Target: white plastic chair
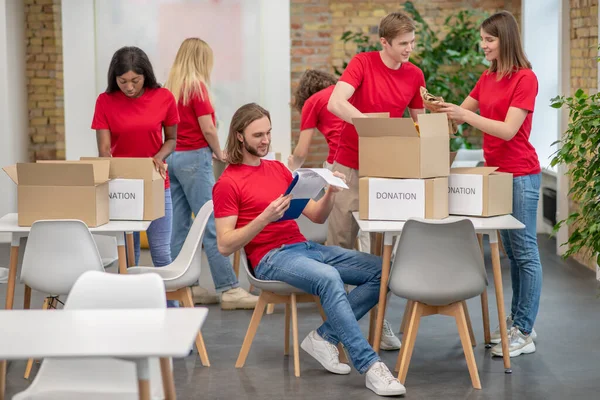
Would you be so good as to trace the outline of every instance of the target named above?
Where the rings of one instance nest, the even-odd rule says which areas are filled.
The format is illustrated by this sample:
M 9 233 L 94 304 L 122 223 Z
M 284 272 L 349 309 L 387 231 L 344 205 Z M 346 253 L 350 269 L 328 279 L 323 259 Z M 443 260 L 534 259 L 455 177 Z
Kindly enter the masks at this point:
M 88 271 L 97 271 L 104 272 L 102 261 L 92 235 L 84 222 L 77 220 L 42 220 L 34 222 L 31 227 L 23 257 L 21 276 L 21 282 L 25 284 L 24 308 L 28 310 L 30 303 L 31 289 L 48 294 L 42 307 L 43 309 L 56 308 L 59 296 L 68 294 L 77 279 L 84 273 Z M 33 364 L 33 359 L 29 359 L 24 376 L 28 380 Z
M 466 167 L 475 167 L 484 165 L 485 159 L 484 161 L 483 149 L 459 149 L 453 163 L 451 167 L 453 168 Z
M 39 399 L 125 399 L 139 399 L 135 362 L 114 358 L 99 358 L 65 359 L 48 358 L 43 360 L 38 373 L 30 386 L 24 391 L 15 395 L 12 400 Z M 166 303 L 163 281 L 155 274 L 148 274 L 137 276 L 110 274 L 91 271 L 83 274 L 74 285 L 65 305 L 64 309 L 111 309 L 134 308 L 166 308 Z M 163 388 L 158 358 L 150 360 L 150 374 L 151 394 L 153 399 L 164 399 Z
M 210 216 L 213 211 L 213 203 L 212 200 L 204 205 L 196 215 L 180 252 L 176 259 L 169 265 L 161 267 L 148 267 L 144 266 L 132 267 L 128 269 L 128 274 L 134 274 L 157 273 L 163 280 L 167 299 L 179 301 L 186 307 L 194 307 L 190 286 L 197 282 L 200 277 L 202 260 L 201 253 L 201 245 L 204 232 Z M 202 335 L 199 330 L 196 341 L 196 345 L 203 365 L 208 367 L 210 364 Z
M 100 255 L 104 268 L 109 268 L 115 265 L 118 261 L 118 257 L 117 242 L 114 236 L 94 234 L 93 236 Z

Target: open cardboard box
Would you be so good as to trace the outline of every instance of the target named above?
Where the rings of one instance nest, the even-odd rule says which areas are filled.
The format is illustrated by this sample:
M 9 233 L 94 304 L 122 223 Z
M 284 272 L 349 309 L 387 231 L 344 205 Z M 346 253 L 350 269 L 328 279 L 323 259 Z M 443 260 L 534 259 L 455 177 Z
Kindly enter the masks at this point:
M 110 219 L 127 220 L 145 220 L 149 221 L 164 217 L 165 211 L 164 180 L 155 168 L 152 158 L 126 158 L 114 157 L 110 158 L 88 157 L 82 157 L 81 160 L 89 161 L 98 160 L 108 160 L 110 165 L 109 176 Z
M 82 221 L 90 227 L 96 227 L 109 222 L 108 190 L 109 170 L 109 162 L 54 161 L 52 162 L 20 163 L 2 168 L 17 185 L 17 194 L 18 222 L 19 226 L 31 226 L 36 220 L 53 219 L 77 219 Z
M 364 177 L 359 179 L 359 218 L 366 220 L 385 220 L 402 221 L 411 218 L 440 219 L 448 217 L 448 177 L 424 179 L 400 179 Z
M 498 172 L 496 167 L 474 167 L 470 168 L 452 168 L 448 180 L 448 192 L 449 214 L 471 216 L 490 216 L 503 215 L 512 213 L 513 191 L 513 175 L 509 173 Z
M 448 121 L 446 113 L 418 115 L 419 133 L 411 118 L 387 118 L 386 113 L 369 115 L 369 118 L 356 118 L 352 120 L 359 136 L 359 176 L 391 178 L 427 178 L 444 177 L 449 175 L 449 166 L 447 160 L 450 160 Z

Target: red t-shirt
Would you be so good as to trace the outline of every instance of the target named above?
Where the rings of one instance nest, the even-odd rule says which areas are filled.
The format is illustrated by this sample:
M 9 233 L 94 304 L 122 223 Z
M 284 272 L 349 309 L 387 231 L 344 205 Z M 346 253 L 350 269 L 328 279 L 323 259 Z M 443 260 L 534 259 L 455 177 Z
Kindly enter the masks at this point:
M 529 69 L 521 69 L 508 77 L 504 77 L 498 82 L 496 78 L 497 74 L 486 71 L 482 74 L 476 85 L 470 94 L 471 97 L 479 102 L 480 115 L 486 118 L 504 122 L 510 106 L 529 111 L 516 135 L 511 140 L 507 141 L 488 134 L 484 133 L 483 144 L 484 156 L 486 165 L 496 167 L 499 171 L 511 173 L 515 176 L 520 176 L 539 173 L 541 170 L 539 161 L 536 151 L 529 141 L 536 96 L 538 92 L 538 81 L 533 71 Z
M 213 189 L 214 213 L 215 218 L 220 218 L 237 215 L 236 229 L 244 227 L 260 215 L 267 207 L 273 201 L 285 192 L 292 180 L 292 176 L 290 172 L 281 162 L 272 160 L 261 160 L 260 165 L 255 167 L 243 164 L 229 165 L 216 183 Z M 297 223 L 294 219 L 285 221 L 270 223 L 245 246 L 245 251 L 252 266 L 257 266 L 265 255 L 270 251 L 283 245 L 307 241 L 300 231 Z
M 178 102 L 178 111 L 181 120 L 177 128 L 177 140 L 176 151 L 195 150 L 209 146 L 198 122 L 198 118 L 205 115 L 210 115 L 214 125 L 215 121 L 214 109 L 211 104 L 208 92 L 204 84 L 201 84 L 202 94 L 202 98 L 199 92 L 194 93 L 190 98 L 187 105 L 183 105 L 183 97 Z
M 333 164 L 342 128 L 345 122 L 327 110 L 327 104 L 335 86 L 334 84 L 314 94 L 307 99 L 302 109 L 301 118 L 301 130 L 317 128 L 324 136 L 329 147 L 329 151 L 327 159 L 328 163 Z
M 129 98 L 121 90 L 111 93 L 101 93 L 97 98 L 93 120 L 91 128 L 95 130 L 108 129 L 111 134 L 111 153 L 113 157 L 154 157 L 163 145 L 163 126 L 172 126 L 178 124 L 179 120 L 175 99 L 169 90 L 162 88 L 151 89 L 146 88 L 141 96 L 137 98 Z M 165 188 L 170 188 L 168 174 L 165 183 Z
M 378 51 L 360 53 L 353 57 L 340 79 L 354 87 L 355 91 L 349 102 L 362 113 L 389 112 L 391 117 L 402 117 L 406 108 L 419 109 L 424 107 L 420 92 L 420 86 L 426 86 L 423 72 L 411 62 L 403 63 L 399 69 L 395 70 L 389 68 L 384 64 Z M 344 123 L 335 160 L 344 166 L 355 169 L 359 169 L 358 142 L 358 135 L 353 124 Z

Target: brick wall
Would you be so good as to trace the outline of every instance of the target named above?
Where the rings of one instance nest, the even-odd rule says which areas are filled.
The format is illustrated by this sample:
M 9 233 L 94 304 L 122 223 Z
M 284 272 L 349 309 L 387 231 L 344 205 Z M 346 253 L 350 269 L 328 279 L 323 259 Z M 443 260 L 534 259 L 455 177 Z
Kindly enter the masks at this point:
M 345 47 L 339 39 L 344 31 L 362 31 L 371 35 L 373 40 L 377 40 L 378 25 L 381 18 L 390 12 L 403 10 L 404 1 L 375 0 L 291 0 L 291 42 L 292 95 L 300 76 L 306 68 L 320 68 L 333 72 L 333 65 L 340 67 L 355 54 L 355 48 L 349 44 Z M 479 8 L 492 12 L 502 9 L 510 10 L 520 20 L 521 0 L 414 0 L 415 7 L 432 27 L 441 26 L 445 18 L 459 8 Z M 319 166 L 326 157 L 328 148 L 321 134 L 316 136 L 306 166 Z M 292 114 L 292 149 L 296 146 L 299 130 L 299 114 L 294 110 Z
M 26 70 L 28 97 L 29 121 L 29 159 L 33 161 L 39 159 L 65 159 L 65 152 L 63 84 L 61 5 L 61 0 L 25 0 L 26 30 Z
M 580 88 L 584 89 L 587 93 L 594 93 L 598 91 L 598 63 L 596 59 L 598 52 L 598 0 L 570 0 L 570 60 L 571 94 Z M 595 260 L 587 259 L 582 253 L 573 257 L 578 261 L 590 268 L 595 269 Z M 569 208 L 569 212 L 573 212 L 578 207 L 570 200 Z

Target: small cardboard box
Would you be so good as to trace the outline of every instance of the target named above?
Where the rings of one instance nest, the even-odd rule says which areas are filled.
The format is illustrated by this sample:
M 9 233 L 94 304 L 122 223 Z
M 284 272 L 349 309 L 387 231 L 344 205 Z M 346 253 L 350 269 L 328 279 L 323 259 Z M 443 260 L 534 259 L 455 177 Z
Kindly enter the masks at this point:
M 448 217 L 448 177 L 425 179 L 397 179 L 364 177 L 359 179 L 359 218 L 367 220 L 395 220 L 402 221 L 411 218 L 440 219 Z
M 18 210 L 18 226 L 31 226 L 36 220 L 51 219 L 77 219 L 82 221 L 90 227 L 96 227 L 109 222 L 108 190 L 109 162 L 55 162 L 21 163 L 3 168 L 9 177 L 17 184 Z
M 371 115 L 367 118 L 356 118 L 352 120 L 359 136 L 359 176 L 394 178 L 423 178 L 444 177 L 449 175 L 449 166 L 447 160 L 450 160 L 448 121 L 446 113 L 418 114 L 419 134 L 411 118 L 389 118 L 379 115 Z
M 82 160 L 110 160 L 109 185 L 110 211 L 110 219 L 129 220 L 145 220 L 150 221 L 163 217 L 165 213 L 165 205 L 164 180 L 156 170 L 152 158 L 122 158 L 118 157 L 106 158 L 82 157 Z
M 478 216 L 492 216 L 508 214 L 512 213 L 513 187 L 513 175 L 509 173 L 498 172 L 496 167 L 473 167 L 471 168 L 453 168 L 448 179 L 448 190 L 449 214 L 455 215 Z

